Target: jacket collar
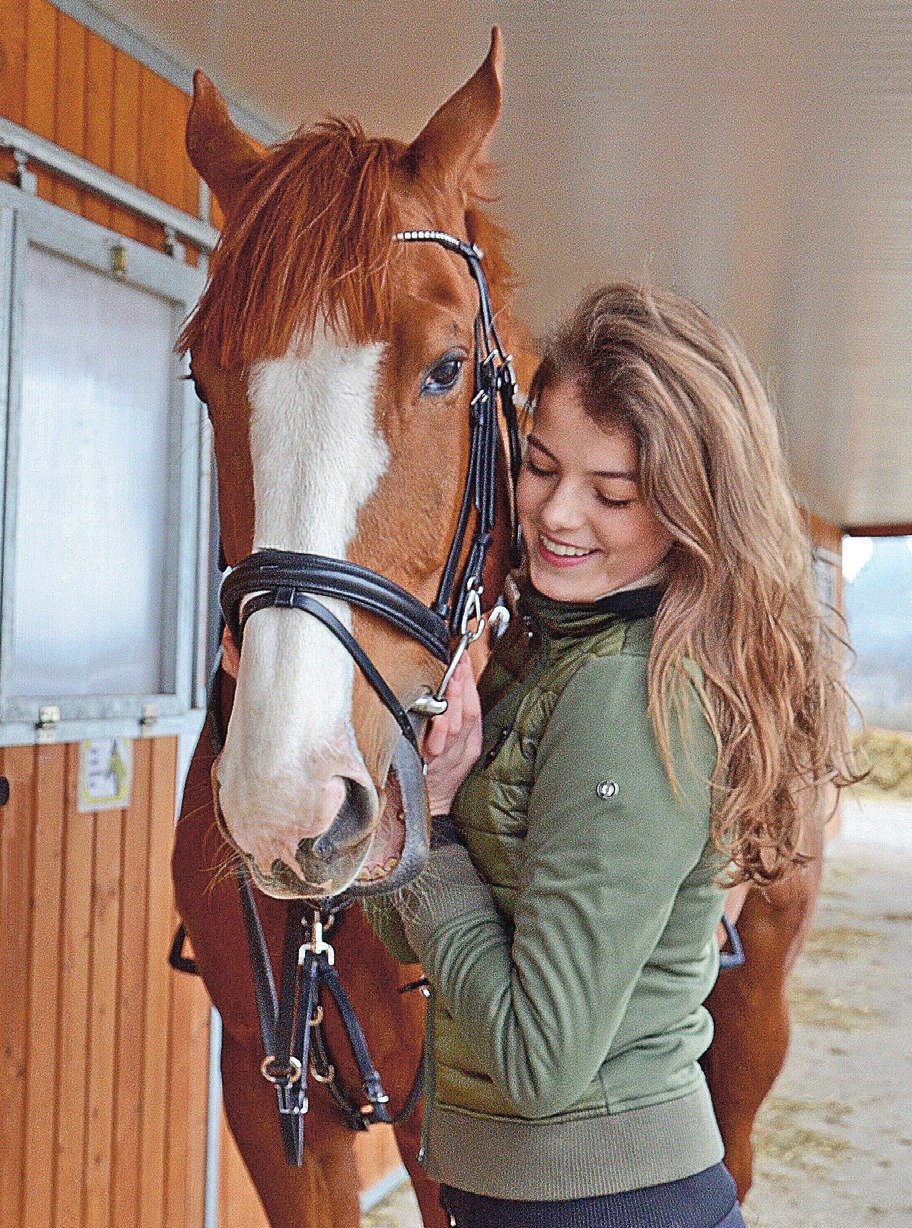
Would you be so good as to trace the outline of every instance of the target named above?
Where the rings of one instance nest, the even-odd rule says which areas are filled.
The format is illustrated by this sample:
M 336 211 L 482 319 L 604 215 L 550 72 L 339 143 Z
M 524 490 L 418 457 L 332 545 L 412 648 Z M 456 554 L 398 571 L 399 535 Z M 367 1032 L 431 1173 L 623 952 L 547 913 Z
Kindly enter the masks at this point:
M 630 620 L 655 617 L 664 591 L 664 573 L 659 569 L 632 586 L 625 586 L 593 602 L 581 603 L 560 602 L 544 596 L 533 587 L 527 573 L 516 577 L 521 613 L 530 615 L 541 627 L 552 635 L 563 636 L 587 635 L 599 630 L 614 620 Z

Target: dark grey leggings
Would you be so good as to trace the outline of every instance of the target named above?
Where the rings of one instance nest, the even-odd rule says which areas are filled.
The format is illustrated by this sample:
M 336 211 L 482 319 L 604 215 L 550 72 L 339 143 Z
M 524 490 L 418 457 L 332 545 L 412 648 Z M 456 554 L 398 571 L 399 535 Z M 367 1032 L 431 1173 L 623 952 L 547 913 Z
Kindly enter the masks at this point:
M 442 1187 L 441 1200 L 454 1228 L 746 1228 L 738 1205 L 733 1179 L 721 1163 L 691 1177 L 657 1186 L 605 1196 L 549 1202 L 509 1200 L 473 1194 L 446 1186 Z

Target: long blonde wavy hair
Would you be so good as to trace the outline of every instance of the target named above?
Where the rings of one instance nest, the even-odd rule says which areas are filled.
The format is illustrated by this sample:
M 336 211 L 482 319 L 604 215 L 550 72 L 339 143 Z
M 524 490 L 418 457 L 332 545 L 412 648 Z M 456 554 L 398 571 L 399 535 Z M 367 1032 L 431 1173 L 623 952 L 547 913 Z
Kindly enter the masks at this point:
M 608 429 L 626 423 L 638 441 L 641 496 L 672 536 L 667 585 L 656 618 L 649 664 L 649 707 L 661 753 L 676 787 L 670 752 L 672 715 L 683 716 L 688 657 L 702 670 L 701 699 L 717 743 L 718 757 L 712 780 L 714 842 L 732 866 L 728 881 L 774 882 L 803 858 L 800 847 L 803 824 L 821 821 L 822 797 L 858 779 L 852 760 L 842 668 L 844 640 L 832 626 L 815 593 L 809 544 L 792 494 L 774 413 L 761 383 L 740 345 L 694 304 L 676 294 L 620 282 L 592 292 L 547 341 L 530 393 L 533 404 L 544 388 L 573 381 L 591 418 Z

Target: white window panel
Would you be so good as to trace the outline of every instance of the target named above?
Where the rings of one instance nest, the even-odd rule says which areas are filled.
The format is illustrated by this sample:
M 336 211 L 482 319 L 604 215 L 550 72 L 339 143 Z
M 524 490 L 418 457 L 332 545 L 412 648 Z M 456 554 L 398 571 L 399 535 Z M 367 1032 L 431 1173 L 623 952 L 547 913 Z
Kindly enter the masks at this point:
M 0 406 L 6 413 L 6 448 L 0 455 L 4 495 L 0 637 L 0 745 L 36 739 L 180 733 L 196 727 L 204 692 L 204 639 L 209 503 L 209 443 L 200 408 L 173 349 L 178 329 L 204 286 L 203 272 L 0 182 Z
M 17 482 L 19 499 L 15 543 L 16 590 L 13 603 L 13 652 L 8 683 L 11 694 L 20 696 L 153 694 L 173 690 L 174 678 L 165 676 L 164 609 L 177 561 L 168 554 L 169 412 L 173 374 L 173 328 L 171 304 L 157 296 L 30 244 L 26 262 L 20 442 Z

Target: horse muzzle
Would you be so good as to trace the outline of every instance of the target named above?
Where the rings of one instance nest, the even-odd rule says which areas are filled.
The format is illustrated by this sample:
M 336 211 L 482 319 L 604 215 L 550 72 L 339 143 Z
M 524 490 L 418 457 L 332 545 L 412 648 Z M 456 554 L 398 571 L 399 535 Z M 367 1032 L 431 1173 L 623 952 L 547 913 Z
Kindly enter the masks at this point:
M 215 815 L 220 832 L 242 859 L 257 887 L 273 897 L 321 900 L 342 895 L 351 898 L 388 893 L 407 885 L 423 868 L 427 855 L 429 822 L 421 764 L 408 743 L 400 741 L 381 795 L 366 776 L 333 776 L 319 785 L 305 775 L 304 793 L 292 792 L 284 782 L 271 780 L 245 798 L 225 789 L 219 778 L 219 760 L 213 765 L 212 778 Z M 277 809 L 276 801 L 286 796 L 286 804 Z

